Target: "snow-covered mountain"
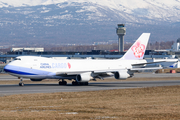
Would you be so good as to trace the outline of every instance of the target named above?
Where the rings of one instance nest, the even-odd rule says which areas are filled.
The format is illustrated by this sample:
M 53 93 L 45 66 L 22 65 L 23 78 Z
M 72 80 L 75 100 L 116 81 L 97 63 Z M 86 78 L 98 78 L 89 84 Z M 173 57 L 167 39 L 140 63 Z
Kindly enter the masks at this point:
M 117 17 L 122 16 L 123 16 L 122 13 L 124 13 L 128 15 L 123 17 L 127 19 L 128 21 L 128 16 L 132 17 L 129 21 L 135 20 L 137 16 L 138 17 L 150 19 L 156 19 L 159 21 L 179 22 L 180 6 L 180 0 L 98 0 L 100 1 L 94 0 L 0 0 L 0 7 L 20 7 L 39 6 L 57 5 L 60 7 L 58 8 L 63 8 L 71 6 L 81 6 L 81 9 L 80 9 L 75 12 L 79 13 L 88 11 L 92 12 L 96 12 L 96 15 L 103 16 L 105 16 L 99 9 L 111 11 L 116 13 Z M 51 10 L 45 7 L 44 7 L 41 13 L 50 12 L 51 12 Z M 29 12 L 28 12 L 24 14 L 28 14 Z M 133 15 L 134 17 L 130 16 Z
M 152 32 L 152 40 L 156 41 L 161 40 L 173 40 L 179 38 L 180 22 L 180 0 L 113 0 L 47 0 L 0 0 L 0 43 L 2 44 L 6 42 L 16 43 L 37 43 L 48 44 L 52 43 L 56 44 L 71 43 L 78 43 L 83 41 L 91 43 L 95 41 L 103 41 L 114 40 L 118 38 L 115 32 L 115 28 L 118 23 L 125 23 L 127 28 L 127 33 L 125 37 L 126 41 L 131 41 L 135 39 L 143 32 Z

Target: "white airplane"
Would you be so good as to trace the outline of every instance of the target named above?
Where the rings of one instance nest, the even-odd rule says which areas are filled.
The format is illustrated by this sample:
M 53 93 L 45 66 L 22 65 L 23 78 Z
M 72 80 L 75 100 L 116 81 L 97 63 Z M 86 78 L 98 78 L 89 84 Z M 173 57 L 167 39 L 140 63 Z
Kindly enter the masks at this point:
M 82 85 L 88 85 L 89 80 L 94 80 L 98 78 L 102 79 L 106 77 L 110 77 L 114 76 L 117 79 L 126 79 L 133 76 L 134 72 L 137 72 L 138 70 L 155 69 L 161 69 L 161 67 L 142 68 L 144 65 L 153 63 L 149 63 L 144 59 L 143 59 L 147 44 L 149 39 L 150 33 L 143 33 L 138 39 L 125 54 L 122 58 L 114 60 L 97 60 L 89 59 L 83 60 L 85 59 L 79 60 L 68 59 L 64 60 L 58 60 L 51 58 L 42 57 L 28 56 L 23 56 L 17 57 L 11 62 L 4 67 L 5 72 L 6 72 L 21 79 L 19 85 L 19 86 L 23 86 L 24 85 L 23 80 L 23 78 L 30 78 L 31 81 L 40 81 L 44 79 L 58 79 L 63 81 L 59 81 L 59 85 L 65 85 L 68 83 L 63 79 L 73 80 L 72 84 L 75 85 L 79 84 Z

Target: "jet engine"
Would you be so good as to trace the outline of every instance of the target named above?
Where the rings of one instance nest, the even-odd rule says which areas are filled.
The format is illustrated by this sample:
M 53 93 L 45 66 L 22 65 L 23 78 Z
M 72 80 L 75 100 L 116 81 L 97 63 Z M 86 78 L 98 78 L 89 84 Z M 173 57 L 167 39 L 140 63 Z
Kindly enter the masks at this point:
M 76 81 L 79 82 L 87 82 L 91 80 L 92 79 L 91 72 L 86 72 L 88 73 L 83 73 L 76 76 Z
M 32 81 L 42 81 L 44 79 L 29 79 Z
M 127 72 L 129 71 L 125 70 L 121 70 L 123 71 L 118 71 L 114 73 L 115 80 L 116 79 L 120 79 L 124 80 L 133 76 L 134 75 Z

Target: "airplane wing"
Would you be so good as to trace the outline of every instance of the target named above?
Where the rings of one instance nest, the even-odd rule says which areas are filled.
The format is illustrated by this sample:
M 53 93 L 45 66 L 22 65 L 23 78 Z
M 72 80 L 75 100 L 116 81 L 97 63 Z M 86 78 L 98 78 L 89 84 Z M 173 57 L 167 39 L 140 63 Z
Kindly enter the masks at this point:
M 163 69 L 163 67 L 142 67 L 144 68 L 140 67 L 138 68 L 134 68 L 126 69 L 130 71 L 134 71 L 147 70 L 152 70 Z M 108 73 L 111 72 L 112 73 L 123 70 L 125 69 L 112 69 L 110 70 L 103 70 L 93 71 L 93 73 Z
M 68 76 L 70 77 L 75 76 L 79 74 L 91 72 L 97 79 L 97 77 L 101 79 L 104 77 L 108 77 L 113 76 L 115 72 L 120 71 L 124 71 L 125 69 L 103 69 L 105 70 L 100 70 L 90 71 L 92 70 L 86 71 L 82 71 L 70 72 L 66 71 L 62 72 L 56 72 L 56 76 L 61 76 L 68 77 Z M 155 70 L 164 68 L 162 67 L 142 67 L 144 68 L 140 67 L 138 68 L 134 68 L 126 69 L 128 71 L 133 71 L 131 72 L 146 70 Z
M 108 77 L 112 77 L 113 76 L 117 79 L 115 76 L 118 74 L 116 73 L 123 75 L 121 76 L 128 75 L 123 78 L 122 76 L 122 79 L 125 79 L 133 76 L 134 75 L 134 71 L 135 72 L 146 70 L 156 70 L 164 68 L 162 67 L 142 67 L 144 68 L 140 67 L 139 68 L 135 68 L 125 69 L 121 69 L 107 70 L 104 71 L 102 70 L 92 72 L 97 76 L 96 78 L 104 79 L 102 78 L 105 77 L 103 78 Z M 119 79 L 121 79 L 120 77 Z
M 118 72 L 124 74 L 130 74 L 130 76 L 133 76 L 133 73 L 136 72 L 146 70 L 154 70 L 163 69 L 163 67 L 159 66 L 160 67 L 155 66 L 157 67 L 148 67 L 144 65 L 151 64 L 164 62 L 168 62 L 170 61 L 167 59 L 161 59 L 161 60 L 146 62 L 148 61 L 144 61 L 141 63 L 135 63 L 130 66 L 133 66 L 128 68 L 114 69 L 106 69 L 94 70 L 90 70 L 82 71 L 84 70 L 74 71 L 64 71 L 58 72 L 57 70 L 56 75 L 57 76 L 61 76 L 69 78 L 68 77 L 75 79 L 76 79 L 76 76 L 79 75 L 89 73 L 89 75 L 93 77 L 94 78 L 98 78 L 102 79 L 103 78 L 112 76 L 116 73 Z M 174 62 L 178 61 L 176 60 L 178 59 L 174 60 L 173 61 Z M 171 59 L 170 62 L 172 62 L 172 61 Z
M 132 66 L 140 66 L 141 65 L 152 64 L 164 62 L 177 62 L 179 60 L 177 59 L 160 59 L 162 60 L 158 60 L 150 62 L 146 62 L 142 63 L 132 64 Z
M 73 72 L 72 70 L 72 72 L 64 71 L 62 72 L 56 72 L 56 76 L 62 76 L 75 75 L 88 72 L 93 72 L 91 71 L 77 71 Z

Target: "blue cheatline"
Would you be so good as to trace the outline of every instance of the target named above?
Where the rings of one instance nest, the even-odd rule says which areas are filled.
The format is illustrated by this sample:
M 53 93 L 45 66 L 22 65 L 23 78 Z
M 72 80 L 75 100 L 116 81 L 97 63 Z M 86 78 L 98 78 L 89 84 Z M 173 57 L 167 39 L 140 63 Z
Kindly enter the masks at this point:
M 36 74 L 24 72 L 12 70 L 4 69 L 5 72 L 13 73 L 13 74 L 26 75 L 39 75 L 37 74 Z

